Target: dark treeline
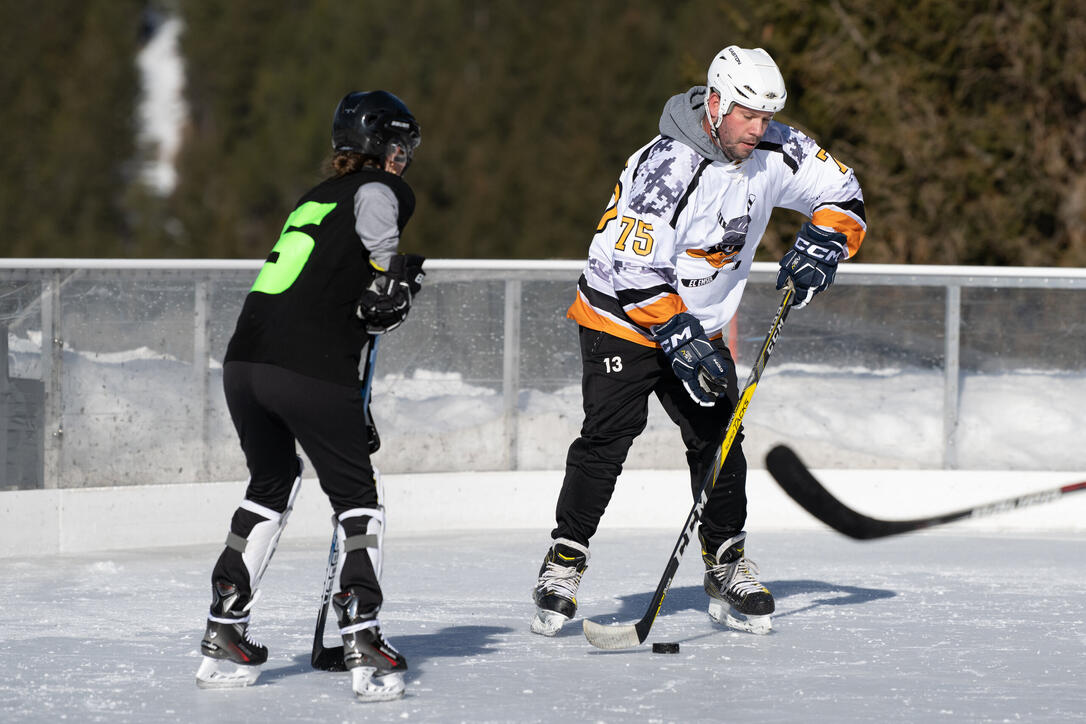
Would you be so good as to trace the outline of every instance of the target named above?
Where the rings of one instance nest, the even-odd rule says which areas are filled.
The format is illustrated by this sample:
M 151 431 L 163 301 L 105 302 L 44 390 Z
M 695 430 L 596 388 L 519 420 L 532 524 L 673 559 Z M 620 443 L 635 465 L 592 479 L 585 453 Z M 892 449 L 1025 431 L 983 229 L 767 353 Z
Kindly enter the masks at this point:
M 730 0 L 631 0 L 556 1 L 403 0 L 399 2 L 159 0 L 37 0 L 0 3 L 3 155 L 0 202 L 8 230 L 6 256 L 264 257 L 298 196 L 321 177 L 334 105 L 347 91 L 383 88 L 402 96 L 423 124 L 423 143 L 407 177 L 419 197 L 418 210 L 405 235 L 404 246 L 434 257 L 581 258 L 626 157 L 655 134 L 660 109 L 669 96 L 701 83 L 712 53 L 729 44 L 764 47 L 777 59 L 789 89 L 788 107 L 777 118 L 811 133 L 837 158 L 855 168 L 865 191 L 870 229 L 860 262 L 1086 266 L 1086 6 L 1078 0 L 938 1 L 857 0 L 750 2 Z M 132 60 L 145 39 L 148 8 L 181 14 L 189 115 L 179 160 L 180 185 L 162 199 L 140 183 L 134 115 L 139 79 Z M 759 257 L 778 259 L 800 221 L 793 213 L 779 211 Z

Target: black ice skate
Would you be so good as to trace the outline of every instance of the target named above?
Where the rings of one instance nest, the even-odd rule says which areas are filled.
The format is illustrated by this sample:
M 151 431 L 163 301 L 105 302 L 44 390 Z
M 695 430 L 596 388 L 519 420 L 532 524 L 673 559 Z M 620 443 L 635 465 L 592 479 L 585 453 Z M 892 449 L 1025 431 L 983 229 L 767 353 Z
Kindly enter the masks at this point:
M 405 686 L 403 674 L 409 669 L 406 660 L 382 635 L 375 611 L 359 612 L 359 595 L 349 589 L 333 596 L 332 603 L 337 615 L 340 631 L 344 644 L 344 663 L 352 675 L 352 689 L 360 700 L 365 702 L 388 701 L 404 696 Z
M 240 604 L 240 597 L 236 586 L 223 579 L 213 584 L 213 600 L 204 636 L 199 647 L 204 657 L 196 674 L 196 682 L 199 688 L 231 688 L 247 686 L 255 682 L 260 673 L 260 667 L 267 659 L 268 652 L 267 648 L 253 641 L 248 635 L 249 614 Z
M 538 580 L 532 592 L 533 599 L 538 608 L 530 627 L 532 632 L 547 636 L 555 636 L 565 623 L 575 615 L 577 608 L 576 594 L 582 576 L 587 567 L 590 553 L 586 547 L 567 539 L 559 538 L 552 545 L 541 567 Z
M 712 554 L 702 537 L 702 556 L 707 569 L 704 578 L 704 587 L 710 598 L 708 613 L 713 620 L 738 630 L 761 634 L 769 633 L 772 626 L 770 614 L 776 609 L 773 596 L 755 577 L 758 568 L 744 556 L 745 532 L 741 532 L 720 544 Z

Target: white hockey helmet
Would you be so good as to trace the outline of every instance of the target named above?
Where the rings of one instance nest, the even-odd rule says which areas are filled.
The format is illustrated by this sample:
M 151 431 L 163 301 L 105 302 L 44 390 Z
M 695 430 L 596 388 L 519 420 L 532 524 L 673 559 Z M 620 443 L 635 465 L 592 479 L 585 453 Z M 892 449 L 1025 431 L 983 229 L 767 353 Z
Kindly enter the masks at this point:
M 762 48 L 746 49 L 731 45 L 716 54 L 708 69 L 707 84 L 709 92 L 717 92 L 721 99 L 721 113 L 714 121 L 709 112 L 708 103 L 709 93 L 706 94 L 705 107 L 712 128 L 718 128 L 723 118 L 737 104 L 750 109 L 775 113 L 784 108 L 787 95 L 782 75 L 772 57 Z

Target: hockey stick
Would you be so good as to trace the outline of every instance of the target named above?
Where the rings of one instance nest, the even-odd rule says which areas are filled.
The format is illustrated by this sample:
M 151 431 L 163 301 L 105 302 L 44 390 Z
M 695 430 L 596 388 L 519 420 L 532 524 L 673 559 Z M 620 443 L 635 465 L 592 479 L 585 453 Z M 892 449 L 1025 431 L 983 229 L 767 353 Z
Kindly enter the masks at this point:
M 324 631 L 339 557 L 337 527 L 333 515 L 333 532 L 326 573 L 325 582 L 315 629 L 311 659 L 311 666 L 316 669 L 328 671 L 346 671 L 343 659 L 344 646 L 324 647 Z M 364 372 L 364 380 L 361 393 L 364 405 L 364 414 L 368 437 L 370 455 L 380 448 L 380 440 L 370 412 L 370 403 L 379 336 L 369 335 L 369 352 Z
M 373 372 L 375 366 L 380 335 L 369 335 L 369 352 L 364 374 L 364 382 L 362 390 L 362 395 L 364 403 L 364 411 L 369 444 L 369 451 L 371 455 L 379 450 L 381 443 L 376 426 L 371 414 L 370 403 L 372 390 Z
M 315 669 L 327 671 L 345 671 L 346 667 L 343 659 L 344 650 L 342 645 L 334 647 L 325 647 L 323 642 L 325 626 L 339 555 L 337 530 L 333 527 L 333 532 L 326 573 L 325 583 L 315 630 L 311 658 L 311 666 Z
M 782 298 L 774 319 L 729 422 L 726 434 L 702 485 L 700 493 L 689 514 L 683 529 L 644 616 L 635 624 L 600 624 L 586 618 L 583 623 L 584 634 L 589 642 L 598 648 L 611 650 L 634 647 L 644 642 L 657 616 L 679 566 L 683 554 L 692 536 L 716 481 L 721 463 L 726 457 L 741 426 L 743 418 L 788 314 L 795 291 L 793 286 L 789 283 Z
M 1086 481 L 1075 483 L 936 516 L 907 520 L 883 520 L 869 517 L 853 510 L 842 503 L 823 487 L 806 466 L 790 448 L 780 445 L 773 448 L 766 456 L 767 468 L 787 494 L 816 518 L 843 534 L 855 539 L 868 540 L 906 533 L 949 523 L 968 518 L 976 518 L 1037 504 L 1052 502 L 1066 494 L 1086 490 Z

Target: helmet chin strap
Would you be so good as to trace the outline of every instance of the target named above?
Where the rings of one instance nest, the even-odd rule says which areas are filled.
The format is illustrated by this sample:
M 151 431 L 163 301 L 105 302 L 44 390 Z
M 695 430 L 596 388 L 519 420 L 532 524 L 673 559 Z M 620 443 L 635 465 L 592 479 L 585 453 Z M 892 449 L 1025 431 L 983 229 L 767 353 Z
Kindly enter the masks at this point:
M 705 112 L 710 128 L 709 134 L 716 146 L 730 158 L 719 136 L 719 127 L 722 123 L 726 113 L 720 113 L 715 123 L 709 109 L 708 96 L 705 103 Z M 718 101 L 718 111 L 721 105 Z M 718 92 L 718 99 L 722 100 Z

